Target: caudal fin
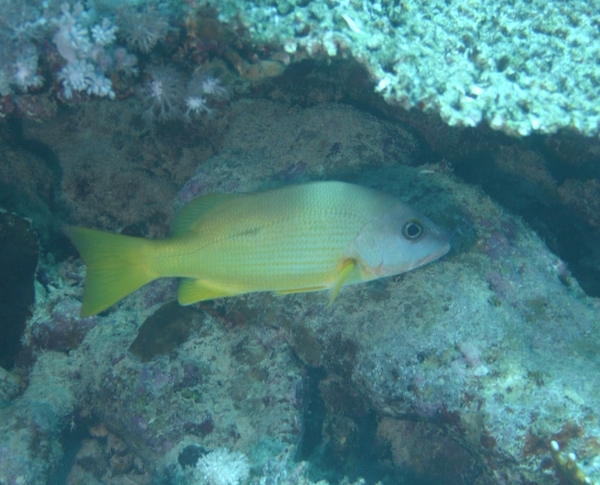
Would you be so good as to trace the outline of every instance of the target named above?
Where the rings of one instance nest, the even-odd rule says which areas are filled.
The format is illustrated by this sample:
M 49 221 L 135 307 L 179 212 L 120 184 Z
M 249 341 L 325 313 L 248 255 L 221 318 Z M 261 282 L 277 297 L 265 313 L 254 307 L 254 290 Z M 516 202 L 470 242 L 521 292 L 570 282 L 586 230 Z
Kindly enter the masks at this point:
M 63 230 L 71 240 L 79 252 L 87 267 L 87 271 L 81 316 L 86 317 L 99 313 L 142 286 L 160 276 L 151 270 L 152 252 L 152 241 L 91 229 L 68 226 Z

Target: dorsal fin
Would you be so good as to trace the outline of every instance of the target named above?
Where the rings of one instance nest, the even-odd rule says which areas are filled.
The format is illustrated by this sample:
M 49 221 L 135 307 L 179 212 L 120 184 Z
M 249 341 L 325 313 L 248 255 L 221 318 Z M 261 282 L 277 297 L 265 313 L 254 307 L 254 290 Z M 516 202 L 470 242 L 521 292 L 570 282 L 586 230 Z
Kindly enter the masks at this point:
M 194 198 L 180 209 L 175 216 L 171 228 L 171 233 L 173 237 L 188 232 L 197 230 L 203 217 L 215 208 L 234 198 L 240 197 L 243 194 L 220 194 L 216 193 L 201 196 Z

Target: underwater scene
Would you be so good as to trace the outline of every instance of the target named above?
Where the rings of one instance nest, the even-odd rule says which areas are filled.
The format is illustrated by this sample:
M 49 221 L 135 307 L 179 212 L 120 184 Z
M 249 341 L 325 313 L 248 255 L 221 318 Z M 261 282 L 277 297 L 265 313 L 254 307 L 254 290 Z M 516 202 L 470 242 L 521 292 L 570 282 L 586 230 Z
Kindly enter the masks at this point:
M 0 0 L 0 485 L 600 485 L 600 1 L 487 0 Z

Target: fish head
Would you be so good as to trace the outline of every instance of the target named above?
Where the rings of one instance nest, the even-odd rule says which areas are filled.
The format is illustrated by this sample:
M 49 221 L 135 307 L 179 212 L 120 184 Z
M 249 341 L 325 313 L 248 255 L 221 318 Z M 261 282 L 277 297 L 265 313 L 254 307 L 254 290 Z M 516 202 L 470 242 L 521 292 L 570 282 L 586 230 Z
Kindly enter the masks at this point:
M 351 243 L 351 255 L 358 261 L 365 279 L 372 279 L 399 274 L 421 266 L 437 259 L 446 254 L 450 248 L 449 237 L 447 233 L 425 216 L 398 199 L 388 200 L 386 206 L 372 215 L 357 238 Z

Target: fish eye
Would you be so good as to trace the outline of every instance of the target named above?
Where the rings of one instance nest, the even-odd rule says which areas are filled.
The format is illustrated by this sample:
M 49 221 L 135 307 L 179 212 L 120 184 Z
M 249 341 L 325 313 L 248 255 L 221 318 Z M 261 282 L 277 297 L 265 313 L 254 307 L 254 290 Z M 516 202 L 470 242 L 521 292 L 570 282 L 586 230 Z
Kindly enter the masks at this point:
M 410 220 L 403 226 L 402 233 L 405 238 L 411 241 L 415 241 L 421 238 L 425 232 L 423 224 L 419 221 L 415 219 Z

